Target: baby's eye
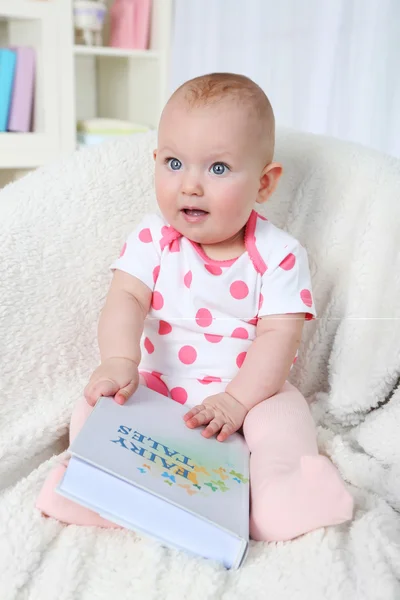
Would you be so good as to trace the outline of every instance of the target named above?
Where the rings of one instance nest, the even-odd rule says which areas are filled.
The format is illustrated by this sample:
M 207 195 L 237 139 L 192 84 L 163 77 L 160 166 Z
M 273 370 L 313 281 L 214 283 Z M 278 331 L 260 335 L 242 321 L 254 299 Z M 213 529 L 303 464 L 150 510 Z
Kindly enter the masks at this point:
M 219 175 L 223 175 L 229 168 L 227 165 L 221 162 L 216 162 L 218 163 L 214 163 L 210 168 L 210 169 L 214 174 Z
M 171 158 L 167 159 L 167 161 L 168 166 L 173 170 L 178 170 L 181 168 L 182 164 L 178 159 L 174 158 Z

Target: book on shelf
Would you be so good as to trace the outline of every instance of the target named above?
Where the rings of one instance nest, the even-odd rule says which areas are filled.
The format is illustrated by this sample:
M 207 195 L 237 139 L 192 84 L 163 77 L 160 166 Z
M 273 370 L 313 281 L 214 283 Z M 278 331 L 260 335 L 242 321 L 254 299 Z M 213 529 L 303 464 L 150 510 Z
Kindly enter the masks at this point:
M 35 52 L 33 48 L 27 47 L 17 47 L 13 49 L 16 53 L 16 65 L 9 117 L 7 130 L 11 132 L 27 132 L 31 131 L 32 115 L 34 92 L 35 76 Z
M 7 130 L 10 109 L 13 86 L 16 63 L 16 52 L 7 48 L 0 48 L 0 132 L 6 132 Z
M 77 141 L 79 146 L 87 146 L 96 145 L 111 140 L 120 138 L 121 136 L 132 135 L 149 131 L 149 127 L 143 124 L 111 118 L 95 118 L 93 119 L 78 120 L 77 125 Z
M 33 48 L 20 46 L 19 47 L 3 48 L 0 49 L 0 132 L 20 132 L 25 133 L 31 130 L 34 95 L 35 75 L 35 52 Z
M 221 444 L 215 438 L 207 439 L 200 434 L 204 428 L 189 429 L 182 419 L 188 408 L 140 385 L 137 391 L 123 406 L 119 405 L 111 398 L 101 397 L 69 449 L 71 457 L 64 476 L 57 489 L 58 493 L 96 512 L 106 519 L 129 529 L 138 531 L 155 538 L 165 545 L 174 547 L 220 562 L 227 568 L 239 568 L 247 552 L 249 536 L 249 451 L 243 437 L 237 433 Z

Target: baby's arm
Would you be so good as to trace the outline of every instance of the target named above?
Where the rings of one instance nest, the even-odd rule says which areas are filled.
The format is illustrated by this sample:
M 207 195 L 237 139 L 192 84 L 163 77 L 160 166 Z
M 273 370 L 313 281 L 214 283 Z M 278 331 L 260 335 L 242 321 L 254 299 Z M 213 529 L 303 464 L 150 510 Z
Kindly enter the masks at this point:
M 144 320 L 149 310 L 152 292 L 147 286 L 134 276 L 116 269 L 99 321 L 98 330 L 98 340 L 101 359 L 101 363 L 92 375 L 84 393 L 85 397 L 89 404 L 93 406 L 100 396 L 115 396 L 116 402 L 122 404 L 135 392 L 139 382 L 138 367 L 141 358 L 140 347 L 140 338 L 143 330 Z
M 283 386 L 289 374 L 290 369 L 300 344 L 305 318 L 305 313 L 295 313 L 262 317 L 257 323 L 257 336 L 249 348 L 244 362 L 235 378 L 227 385 L 226 392 L 241 403 L 249 410 L 260 402 L 276 394 Z
M 140 351 L 140 338 L 143 331 L 144 321 L 150 307 L 152 291 L 136 277 L 116 269 L 108 294 L 105 305 L 100 316 L 98 328 L 98 342 L 102 362 L 112 357 L 122 357 L 127 358 L 139 364 L 141 356 Z
M 222 442 L 241 427 L 248 411 L 260 402 L 267 399 L 277 393 L 284 385 L 301 340 L 301 336 L 305 318 L 305 313 L 297 313 L 268 316 L 260 319 L 257 326 L 257 337 L 252 343 L 247 353 L 246 358 L 237 375 L 228 385 L 225 392 L 206 398 L 201 405 L 196 406 L 183 416 L 188 427 L 193 428 L 203 425 L 207 425 L 202 434 L 206 438 L 218 433 L 217 440 Z

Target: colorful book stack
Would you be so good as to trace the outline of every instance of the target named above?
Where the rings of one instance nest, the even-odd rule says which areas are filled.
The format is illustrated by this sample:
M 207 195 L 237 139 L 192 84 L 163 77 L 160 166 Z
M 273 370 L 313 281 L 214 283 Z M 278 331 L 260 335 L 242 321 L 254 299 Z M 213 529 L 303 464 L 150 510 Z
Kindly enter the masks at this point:
M 34 94 L 35 72 L 35 53 L 33 49 L 28 47 L 17 47 L 13 48 L 0 48 L 0 132 L 21 132 L 25 133 L 32 130 L 32 114 Z

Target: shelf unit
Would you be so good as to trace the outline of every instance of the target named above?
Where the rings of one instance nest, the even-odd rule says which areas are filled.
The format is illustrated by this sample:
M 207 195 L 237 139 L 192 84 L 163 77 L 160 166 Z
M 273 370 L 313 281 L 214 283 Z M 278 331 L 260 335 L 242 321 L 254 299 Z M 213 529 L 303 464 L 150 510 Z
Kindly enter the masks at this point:
M 34 114 L 34 133 L 20 134 L 0 133 L 0 168 L 33 168 L 45 163 L 66 148 L 73 144 L 73 112 L 69 108 L 73 99 L 73 91 L 69 85 L 73 78 L 73 60 L 68 50 L 69 32 L 67 28 L 72 26 L 72 18 L 65 1 L 38 2 L 30 0 L 0 0 L 0 46 L 27 45 L 34 47 L 36 52 L 36 84 Z
M 29 45 L 35 47 L 37 64 L 34 116 L 34 132 L 25 134 L 11 133 L 0 133 L 0 178 L 4 184 L 4 169 L 8 170 L 10 181 L 14 170 L 35 168 L 73 151 L 76 146 L 76 123 L 78 119 L 98 117 L 118 118 L 144 124 L 155 128 L 168 93 L 168 70 L 172 11 L 172 0 L 153 0 L 149 50 L 134 50 L 105 47 L 74 46 L 72 7 L 72 0 L 0 0 L 0 46 Z M 103 33 L 107 43 L 109 24 L 107 20 Z M 113 0 L 108 0 L 109 8 Z
M 159 59 L 159 52 L 152 50 L 139 50 L 123 49 L 108 47 L 92 47 L 79 45 L 75 45 L 73 49 L 75 56 L 89 56 L 104 57 L 102 56 L 117 58 L 136 58 Z

